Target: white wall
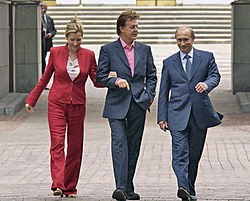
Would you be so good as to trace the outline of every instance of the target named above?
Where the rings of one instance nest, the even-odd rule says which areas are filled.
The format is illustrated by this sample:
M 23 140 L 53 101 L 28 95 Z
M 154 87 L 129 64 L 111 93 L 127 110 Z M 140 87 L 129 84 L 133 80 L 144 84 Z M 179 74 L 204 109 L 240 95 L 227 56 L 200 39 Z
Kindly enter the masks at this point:
M 180 4 L 186 5 L 191 4 L 229 4 L 235 0 L 176 0 L 177 5 Z
M 82 0 L 82 3 L 85 4 L 85 3 L 88 4 L 94 4 L 98 3 L 103 4 L 136 4 L 136 0 Z
M 56 4 L 59 5 L 72 4 L 77 4 L 78 5 L 79 4 L 79 0 L 56 0 Z

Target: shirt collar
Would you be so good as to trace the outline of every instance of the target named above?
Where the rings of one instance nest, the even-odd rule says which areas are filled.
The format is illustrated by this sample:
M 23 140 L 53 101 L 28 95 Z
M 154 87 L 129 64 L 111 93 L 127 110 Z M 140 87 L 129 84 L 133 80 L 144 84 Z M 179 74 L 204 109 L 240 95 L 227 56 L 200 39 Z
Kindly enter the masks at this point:
M 120 36 L 120 40 L 123 47 L 124 48 L 128 47 L 128 48 L 133 47 L 134 47 L 134 42 L 135 44 L 134 40 L 130 47 L 129 46 L 129 44 L 128 46 Z
M 181 60 L 183 60 L 186 54 L 181 51 L 180 50 L 180 54 Z M 193 57 L 194 49 L 192 48 L 190 52 L 188 54 L 192 59 Z

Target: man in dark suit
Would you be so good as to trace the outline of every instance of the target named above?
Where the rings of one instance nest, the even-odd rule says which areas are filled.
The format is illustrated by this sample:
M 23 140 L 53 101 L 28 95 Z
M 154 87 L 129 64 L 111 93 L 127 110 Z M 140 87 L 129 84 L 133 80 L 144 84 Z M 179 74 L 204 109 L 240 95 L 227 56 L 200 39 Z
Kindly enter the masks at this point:
M 220 79 L 220 75 L 212 53 L 195 49 L 192 45 L 194 41 L 195 35 L 191 27 L 181 26 L 176 30 L 175 37 L 180 51 L 173 55 L 163 61 L 163 65 L 158 102 L 158 124 L 163 131 L 169 129 L 172 137 L 172 165 L 178 181 L 178 189 L 177 196 L 184 201 L 197 200 L 195 189 L 195 182 L 197 174 L 199 160 L 202 154 L 208 127 L 216 126 L 221 123 L 220 117 L 214 110 L 208 95 L 219 83 Z M 171 89 L 171 95 L 169 92 Z
M 41 3 L 41 12 L 42 16 L 41 16 L 43 32 L 42 33 L 43 38 L 42 39 L 42 73 L 44 73 L 46 66 L 46 56 L 48 51 L 50 51 L 50 48 L 53 47 L 53 41 L 52 43 L 53 38 L 55 35 L 57 31 L 54 25 L 54 22 L 52 18 L 46 14 L 47 10 L 47 4 L 45 3 Z
M 108 119 L 111 128 L 112 148 L 112 154 L 114 174 L 116 183 L 116 189 L 113 193 L 112 197 L 117 200 L 121 201 L 130 200 L 139 200 L 140 196 L 134 192 L 134 187 L 133 180 L 140 148 L 144 127 L 146 113 L 153 101 L 155 94 L 155 90 L 157 79 L 156 72 L 150 47 L 139 42 L 135 42 L 138 32 L 138 24 L 137 20 L 139 17 L 133 10 L 127 10 L 120 15 L 117 21 L 117 34 L 120 36 L 118 40 L 101 47 L 99 60 L 96 78 L 98 82 L 108 88 L 104 110 L 103 117 Z

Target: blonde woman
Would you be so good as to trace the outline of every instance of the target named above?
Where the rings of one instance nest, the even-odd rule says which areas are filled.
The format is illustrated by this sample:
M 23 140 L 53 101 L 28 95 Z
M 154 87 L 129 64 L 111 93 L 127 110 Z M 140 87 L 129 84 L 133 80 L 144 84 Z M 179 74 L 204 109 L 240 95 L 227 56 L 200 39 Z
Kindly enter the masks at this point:
M 48 83 L 53 73 L 54 73 L 53 83 L 48 96 L 48 118 L 51 140 L 50 154 L 51 158 L 50 166 L 51 170 L 52 184 L 51 188 L 53 192 L 54 196 L 58 196 L 75 197 L 77 193 L 76 187 L 79 177 L 82 156 L 84 123 L 86 103 L 85 83 L 89 75 L 95 87 L 103 87 L 96 83 L 96 69 L 97 67 L 94 52 L 80 47 L 83 35 L 83 29 L 81 23 L 75 18 L 67 24 L 65 34 L 67 41 L 65 46 L 51 48 L 49 60 L 46 70 L 39 82 L 27 98 L 26 111 L 32 113 L 38 99 L 40 95 Z M 67 127 L 67 151 L 66 158 L 64 151 L 65 143 L 64 145 L 66 129 Z

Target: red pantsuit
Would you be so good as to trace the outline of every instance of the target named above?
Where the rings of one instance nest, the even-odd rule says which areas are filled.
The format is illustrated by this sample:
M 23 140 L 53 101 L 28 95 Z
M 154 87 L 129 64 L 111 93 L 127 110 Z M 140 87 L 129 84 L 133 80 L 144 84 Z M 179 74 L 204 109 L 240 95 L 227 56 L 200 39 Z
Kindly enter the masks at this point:
M 96 88 L 97 87 L 103 87 L 96 83 L 95 77 L 96 73 L 96 63 L 94 54 L 92 51 L 79 47 L 77 56 L 80 69 L 79 75 L 72 81 L 69 76 L 66 68 L 68 57 L 68 50 L 67 45 L 65 46 L 51 48 L 49 62 L 43 75 L 36 86 L 29 95 L 26 101 L 28 104 L 34 107 L 41 93 L 48 83 L 53 73 L 54 73 L 54 80 L 48 96 L 49 101 L 48 104 L 48 117 L 51 140 L 50 154 L 51 156 L 51 170 L 52 184 L 51 189 L 54 190 L 57 188 L 63 190 L 65 195 L 73 194 L 77 194 L 76 186 L 78 181 L 80 170 L 82 156 L 83 142 L 83 135 L 85 112 L 85 104 L 86 100 L 85 93 L 85 83 L 89 75 Z M 67 129 L 67 152 L 66 159 L 64 151 L 65 145 L 64 145 L 66 129 Z
M 51 145 L 50 149 L 51 161 L 51 174 L 53 182 L 51 188 L 54 189 L 59 188 L 64 191 L 64 195 L 71 194 L 76 194 L 76 187 L 78 180 L 80 169 L 82 156 L 83 140 L 83 133 L 85 110 L 85 105 L 81 104 L 74 105 L 72 104 L 65 104 L 49 101 L 48 106 L 48 117 L 49 125 L 51 136 Z M 64 148 L 65 133 L 67 128 L 67 155 L 65 160 Z

